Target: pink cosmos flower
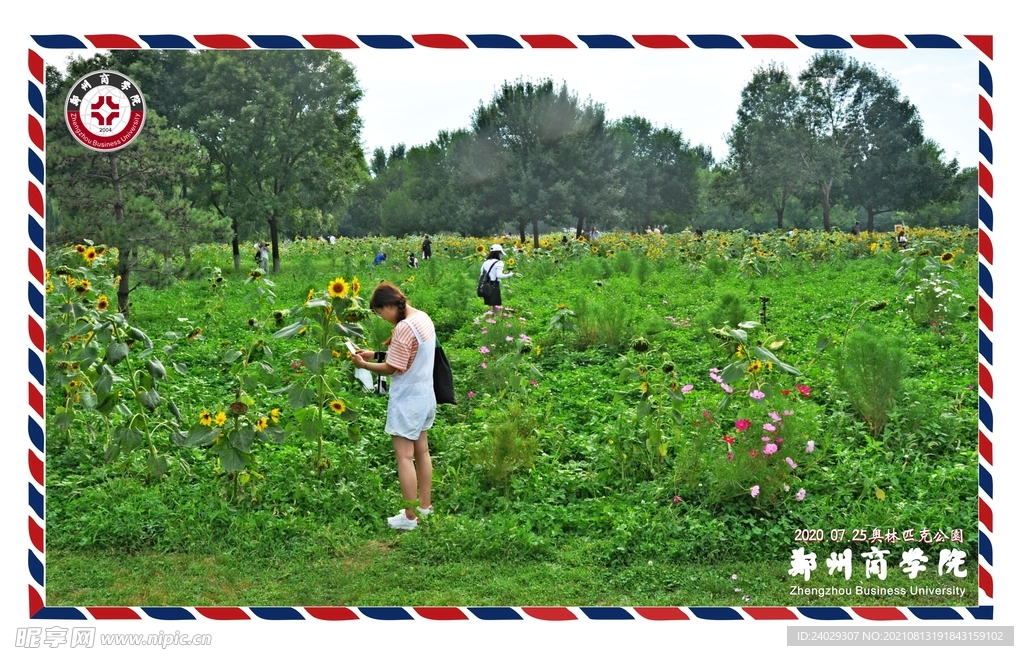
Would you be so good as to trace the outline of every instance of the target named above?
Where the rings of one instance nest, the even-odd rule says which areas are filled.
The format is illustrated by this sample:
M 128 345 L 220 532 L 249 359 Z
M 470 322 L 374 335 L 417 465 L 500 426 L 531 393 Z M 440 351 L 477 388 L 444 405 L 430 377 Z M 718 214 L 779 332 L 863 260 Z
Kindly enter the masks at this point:
M 811 453 L 813 452 L 815 447 L 815 443 L 812 439 L 807 442 L 806 451 L 807 453 Z
M 783 439 L 782 437 L 778 437 L 775 439 L 775 443 L 780 445 L 783 443 Z
M 769 443 L 764 446 L 763 453 L 767 456 L 771 455 L 778 451 L 778 447 L 773 443 Z
M 673 504 L 677 504 L 681 502 L 682 500 L 682 498 L 680 496 L 676 495 L 675 497 L 674 495 L 672 502 Z
M 511 336 L 506 336 L 506 338 L 505 338 L 507 342 L 511 342 L 513 341 L 513 337 Z
M 791 457 L 786 457 L 785 460 L 791 467 L 791 468 L 795 469 L 798 465 L 793 461 Z
M 757 451 L 756 449 L 753 449 L 749 451 L 748 454 L 750 457 L 756 457 L 758 452 Z
M 756 400 L 761 400 L 765 398 L 765 394 L 761 391 L 756 389 L 750 392 L 750 397 Z
M 730 445 L 735 443 L 735 439 L 732 436 L 726 435 L 724 437 L 723 435 L 723 440 Z
M 800 488 L 796 494 L 796 499 L 797 501 L 801 501 L 805 498 L 806 494 L 806 492 L 804 488 Z
M 490 350 L 486 346 L 482 346 L 481 348 L 480 346 L 479 352 L 482 354 L 486 354 L 490 352 Z
M 719 376 L 716 374 L 712 372 L 713 373 L 709 373 L 709 377 L 716 382 L 720 383 L 721 384 L 723 383 L 723 379 Z
M 752 487 L 750 492 L 752 497 L 756 498 L 759 494 L 760 493 L 760 489 L 759 485 L 756 485 Z
M 686 384 L 688 385 L 684 385 L 681 389 L 681 392 L 684 394 L 688 393 L 694 389 L 694 386 L 691 384 Z
M 474 398 L 475 394 L 474 391 L 469 391 L 468 394 L 468 398 Z
M 738 431 L 742 432 L 748 429 L 751 425 L 750 421 L 746 419 L 740 419 L 735 421 L 735 426 Z
M 773 424 L 769 423 L 766 423 L 763 425 L 763 429 L 770 432 L 775 432 L 776 428 Z
M 804 397 L 810 397 L 811 392 L 811 388 L 805 385 L 796 385 L 797 388 Z
M 730 452 L 727 453 L 727 460 L 731 462 L 734 458 L 734 453 L 730 451 Z
M 730 393 L 730 395 L 733 391 L 733 390 L 729 385 L 723 382 L 720 384 L 722 388 L 726 393 Z
M 481 334 L 485 334 L 484 335 L 488 333 L 487 329 L 482 329 L 481 332 Z
M 781 422 L 782 420 L 780 415 L 776 412 L 771 412 L 770 411 L 769 416 L 773 421 L 777 422 Z
M 482 369 L 487 369 L 487 364 L 486 362 L 482 362 L 480 365 Z
M 789 409 L 783 411 L 783 415 L 786 416 L 790 416 L 794 414 L 794 411 L 793 411 Z
M 530 383 L 531 386 L 536 386 L 538 385 L 537 381 L 531 380 Z
M 493 325 L 497 323 L 496 320 L 490 318 L 486 320 L 487 322 L 488 323 Z
M 761 438 L 763 442 L 768 442 L 772 441 L 772 439 L 770 436 L 766 435 L 765 435 Z

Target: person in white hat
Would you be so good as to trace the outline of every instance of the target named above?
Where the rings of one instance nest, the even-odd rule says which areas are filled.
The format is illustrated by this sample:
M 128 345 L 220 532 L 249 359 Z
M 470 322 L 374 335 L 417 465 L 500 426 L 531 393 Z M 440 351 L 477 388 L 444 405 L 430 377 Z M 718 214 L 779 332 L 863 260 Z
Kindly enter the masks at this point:
M 501 258 L 505 254 L 503 247 L 499 244 L 493 244 L 490 249 L 488 258 L 482 263 L 481 270 L 481 277 L 486 273 L 489 280 L 495 281 L 490 294 L 483 297 L 485 303 L 491 306 L 495 314 L 499 314 L 502 303 L 500 285 L 500 280 L 506 278 L 512 277 L 515 273 L 505 273 L 503 270 L 504 264 Z

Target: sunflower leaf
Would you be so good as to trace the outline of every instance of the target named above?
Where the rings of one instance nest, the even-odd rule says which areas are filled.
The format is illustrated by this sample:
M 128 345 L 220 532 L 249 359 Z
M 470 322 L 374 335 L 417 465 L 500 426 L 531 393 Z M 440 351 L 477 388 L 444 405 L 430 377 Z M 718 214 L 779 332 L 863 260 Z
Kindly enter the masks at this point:
M 105 359 L 111 366 L 115 366 L 127 357 L 129 353 L 129 349 L 126 343 L 118 342 L 111 342 L 107 349 Z
M 289 338 L 297 335 L 304 326 L 306 322 L 300 320 L 276 332 L 271 336 L 274 338 Z

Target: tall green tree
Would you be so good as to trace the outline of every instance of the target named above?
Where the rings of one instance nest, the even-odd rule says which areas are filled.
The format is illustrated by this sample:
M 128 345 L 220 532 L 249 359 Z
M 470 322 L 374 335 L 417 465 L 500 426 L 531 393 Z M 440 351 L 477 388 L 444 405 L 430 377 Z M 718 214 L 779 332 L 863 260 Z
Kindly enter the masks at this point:
M 235 236 L 233 243 L 236 269 L 239 265 L 239 223 L 266 221 L 270 233 L 274 271 L 280 271 L 279 237 L 288 217 L 312 210 L 325 210 L 353 193 L 358 182 L 365 179 L 367 167 L 358 136 L 362 125 L 356 106 L 362 95 L 350 63 L 332 51 L 201 51 L 187 59 L 189 86 L 182 91 L 185 96 L 180 113 L 183 125 L 193 132 L 211 155 L 210 203 L 234 222 Z

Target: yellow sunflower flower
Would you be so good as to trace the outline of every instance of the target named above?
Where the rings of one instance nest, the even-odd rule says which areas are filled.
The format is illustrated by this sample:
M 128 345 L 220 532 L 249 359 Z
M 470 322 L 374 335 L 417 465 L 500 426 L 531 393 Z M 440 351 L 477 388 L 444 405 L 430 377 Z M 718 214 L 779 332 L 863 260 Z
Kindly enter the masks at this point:
M 339 414 L 345 412 L 346 408 L 345 404 L 339 400 L 332 400 L 329 405 L 331 410 Z
M 747 369 L 747 373 L 756 373 L 760 371 L 762 367 L 762 363 L 758 360 L 754 360 L 748 365 Z
M 212 415 L 209 411 L 204 410 L 200 414 L 200 423 L 205 426 L 210 426 L 213 418 Z
M 306 302 L 308 303 L 313 297 L 315 293 L 315 289 L 311 288 L 310 287 L 309 293 L 308 291 Z
M 86 251 L 86 247 L 80 244 L 75 246 L 75 250 L 80 254 L 84 254 Z
M 269 414 L 271 421 L 276 424 L 279 420 L 280 414 L 280 408 L 273 408 Z
M 955 257 L 952 252 L 943 252 L 940 258 L 941 262 L 948 264 L 948 263 L 952 262 Z
M 226 421 L 226 416 L 225 412 L 221 411 L 213 418 L 214 423 L 218 426 L 223 426 Z
M 476 247 L 475 252 L 479 254 L 483 254 L 485 252 L 485 248 L 482 244 L 478 244 Z
M 649 385 L 647 381 L 643 381 L 640 386 L 641 392 L 646 394 L 649 390 Z
M 97 301 L 97 309 L 101 311 L 106 310 L 109 306 L 109 301 L 106 295 L 101 294 Z
M 354 297 L 358 296 L 360 289 L 360 285 L 359 281 L 357 277 L 353 277 L 351 285 L 353 298 Z
M 339 297 L 345 297 L 348 293 L 349 289 L 349 285 L 343 278 L 339 277 L 332 281 L 329 286 L 329 293 L 332 298 Z
M 260 417 L 257 421 L 254 427 L 256 432 L 261 432 L 267 428 L 269 421 L 267 417 Z

